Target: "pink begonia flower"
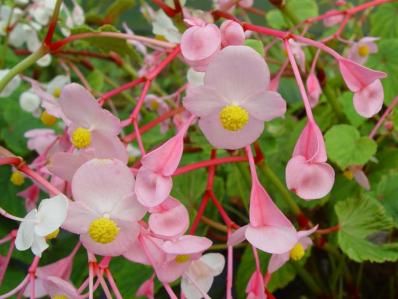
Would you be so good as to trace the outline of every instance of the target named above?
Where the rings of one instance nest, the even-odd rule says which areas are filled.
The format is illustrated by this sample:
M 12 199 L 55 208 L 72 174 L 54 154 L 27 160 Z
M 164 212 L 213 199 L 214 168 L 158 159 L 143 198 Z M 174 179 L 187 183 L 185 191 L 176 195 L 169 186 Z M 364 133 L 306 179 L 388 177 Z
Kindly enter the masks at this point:
M 344 173 L 345 176 L 350 180 L 352 180 L 353 177 L 357 183 L 366 190 L 370 190 L 370 184 L 368 179 L 366 175 L 362 169 L 362 166 L 350 166 Z
M 289 44 L 293 54 L 301 70 L 301 72 L 305 73 L 306 68 L 305 67 L 305 54 L 302 48 L 303 45 L 302 44 L 297 42 L 292 39 L 289 39 Z
M 73 177 L 72 184 L 72 190 L 74 201 L 70 203 L 67 218 L 63 226 L 64 229 L 80 235 L 80 239 L 85 248 L 91 253 L 106 256 L 118 256 L 125 252 L 130 244 L 134 241 L 138 234 L 140 225 L 136 222 L 143 217 L 146 211 L 135 199 L 134 188 L 134 178 L 129 168 L 120 161 L 115 159 L 94 159 L 85 163 L 78 169 Z
M 380 80 L 378 79 L 364 88 L 355 93 L 353 97 L 353 103 L 354 107 L 358 114 L 365 118 L 369 118 L 373 116 L 379 112 L 382 108 L 384 100 L 384 90 Z
M 222 23 L 220 27 L 221 35 L 221 39 L 222 47 L 224 47 L 234 45 L 243 45 L 245 40 L 245 34 L 243 29 L 241 25 L 238 23 L 234 21 L 230 20 L 227 20 Z
M 57 136 L 54 130 L 50 129 L 31 129 L 33 130 L 26 131 L 24 135 L 24 137 L 28 139 L 27 143 L 27 147 L 31 150 L 35 150 L 39 155 L 44 153 L 49 147 L 57 138 Z
M 25 209 L 28 211 L 30 211 L 36 207 L 36 204 L 39 198 L 40 192 L 40 188 L 36 185 L 31 185 L 31 186 L 25 189 L 25 190 L 18 193 L 16 194 L 19 196 L 25 199 Z
M 313 107 L 317 105 L 319 101 L 320 96 L 322 92 L 322 90 L 319 82 L 317 76 L 313 73 L 311 73 L 308 77 L 306 82 L 306 86 L 309 100 L 311 107 Z
M 337 15 L 331 16 L 324 19 L 323 22 L 324 26 L 327 27 L 331 27 L 342 22 L 344 18 L 345 17 L 341 14 L 339 14 Z M 337 10 L 332 10 L 329 12 L 334 12 Z
M 16 249 L 23 251 L 31 248 L 35 255 L 40 257 L 43 251 L 48 248 L 48 244 L 46 242 L 46 236 L 56 231 L 64 222 L 66 218 L 69 200 L 62 194 L 59 194 L 51 198 L 43 199 L 40 203 L 38 209 L 34 209 L 29 212 L 21 223 L 18 230 L 15 242 Z
M 209 24 L 201 26 L 196 25 L 189 28 L 183 33 L 181 40 L 181 52 L 184 59 L 194 70 L 199 71 L 205 71 L 211 59 L 220 51 L 221 45 L 221 33 L 219 29 L 216 25 L 212 24 Z
M 62 91 L 59 102 L 63 113 L 70 120 L 69 131 L 72 144 L 79 149 L 94 148 L 97 157 L 113 157 L 127 163 L 128 157 L 125 147 L 117 136 L 121 129 L 120 120 L 110 112 L 102 108 L 88 91 L 82 86 L 76 83 L 72 83 L 65 86 Z
M 266 191 L 259 182 L 257 177 L 253 177 L 250 201 L 250 223 L 234 232 L 228 240 L 228 244 L 233 246 L 241 242 L 246 239 L 255 247 L 265 252 L 274 254 L 275 253 L 279 254 L 290 250 L 297 242 L 297 233 L 292 224 L 278 208 L 274 203 Z
M 210 143 L 216 148 L 231 149 L 239 149 L 255 141 L 262 134 L 264 127 L 264 121 L 283 116 L 286 110 L 286 103 L 278 93 L 267 90 L 270 78 L 268 66 L 262 57 L 254 50 L 246 46 L 230 46 L 223 49 L 210 63 L 205 74 L 204 85 L 190 89 L 184 100 L 184 107 L 199 118 L 199 126 Z
M 376 37 L 365 37 L 356 42 L 354 42 L 351 46 L 348 51 L 347 58 L 356 62 L 360 64 L 364 64 L 368 60 L 369 54 L 372 54 L 377 52 L 378 50 L 378 46 L 374 43 L 380 38 Z
M 145 155 L 141 161 L 142 165 L 137 174 L 136 181 L 135 191 L 137 195 L 137 200 L 143 205 L 147 207 L 154 207 L 162 203 L 169 195 L 172 188 L 172 180 L 171 176 L 177 168 L 182 156 L 183 150 L 183 139 L 191 121 L 189 121 L 184 126 L 177 134 L 159 147 Z
M 34 281 L 35 289 L 35 297 L 39 298 L 49 294 L 47 286 L 48 286 L 48 278 L 53 278 L 55 277 L 64 281 L 69 280 L 72 271 L 73 261 L 73 255 L 70 255 L 55 262 L 44 266 L 38 267 L 36 270 L 36 276 Z M 24 292 L 24 296 L 29 297 L 31 285 L 29 283 Z
M 301 231 L 297 232 L 298 236 L 298 240 L 295 246 L 290 251 L 280 254 L 274 254 L 272 255 L 268 265 L 268 273 L 272 273 L 276 271 L 284 265 L 290 259 L 297 261 L 301 259 L 304 255 L 307 248 L 312 244 L 312 240 L 308 237 L 318 229 L 318 224 L 309 230 Z
M 170 110 L 169 106 L 167 104 L 164 99 L 152 94 L 148 94 L 145 98 L 144 102 L 146 107 L 152 111 L 156 111 L 158 115 L 161 115 L 165 113 Z M 160 130 L 162 134 L 166 133 L 169 129 L 170 119 L 166 119 L 160 123 Z
M 296 144 L 293 154 L 286 167 L 286 183 L 288 188 L 294 192 L 300 197 L 306 200 L 311 200 L 321 198 L 328 194 L 333 187 L 335 174 L 333 169 L 330 165 L 326 163 L 327 159 L 326 150 L 322 134 L 316 123 L 309 121 L 303 130 Z
M 386 78 L 386 73 L 378 71 L 373 70 L 365 67 L 353 61 L 343 58 L 339 58 L 339 68 L 345 82 L 349 89 L 353 92 L 357 92 L 365 88 L 372 83 L 378 79 Z
M 236 4 L 237 1 L 229 0 L 216 0 L 214 1 L 217 9 L 225 11 L 230 11 L 235 8 Z M 253 4 L 254 0 L 240 0 L 239 2 L 238 0 L 238 5 L 245 8 L 251 7 Z
M 151 214 L 148 220 L 149 229 L 153 232 L 155 236 L 165 239 L 177 237 L 183 235 L 187 229 L 189 225 L 189 215 L 187 209 L 177 200 L 171 197 L 170 197 L 161 204 L 154 208 L 149 211 Z
M 264 279 L 261 273 L 256 270 L 252 275 L 247 285 L 246 290 L 247 295 L 246 299 L 267 299 L 267 296 L 265 292 Z
M 143 282 L 137 291 L 135 295 L 138 297 L 144 296 L 148 299 L 154 299 L 154 276 L 151 276 L 151 278 Z
M 202 293 L 208 293 L 214 281 L 214 277 L 220 275 L 224 269 L 225 263 L 225 257 L 218 253 L 209 253 L 204 255 L 198 259 L 192 262 L 188 268 L 182 276 L 181 283 L 181 290 L 187 299 L 199 299 L 203 298 Z M 201 292 L 196 288 L 198 287 L 200 288 Z
M 51 298 L 61 298 L 76 299 L 80 299 L 83 297 L 78 294 L 77 290 L 71 283 L 56 276 L 49 276 L 41 279 L 40 284 L 38 282 L 35 286 L 35 298 L 39 298 L 43 297 L 47 295 Z M 24 296 L 26 297 L 30 297 L 30 285 L 25 289 Z M 35 280 L 38 281 L 38 279 Z

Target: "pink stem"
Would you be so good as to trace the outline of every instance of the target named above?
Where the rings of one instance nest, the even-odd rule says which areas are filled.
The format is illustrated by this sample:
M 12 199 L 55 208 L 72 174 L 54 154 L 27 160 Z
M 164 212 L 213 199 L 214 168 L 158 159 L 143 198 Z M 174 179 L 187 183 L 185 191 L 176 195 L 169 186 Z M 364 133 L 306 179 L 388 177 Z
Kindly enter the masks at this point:
M 35 299 L 35 275 L 34 273 L 30 273 L 29 284 L 30 282 L 30 299 Z
M 138 145 L 141 152 L 141 156 L 144 156 L 145 154 L 145 149 L 142 141 L 141 134 L 140 135 L 138 124 L 136 119 L 135 118 L 133 122 L 134 130 L 135 132 Z
M 93 287 L 94 273 L 93 264 L 91 261 L 89 264 L 89 299 L 93 299 L 94 291 Z
M 284 39 L 284 43 L 291 65 L 298 85 L 304 104 L 307 116 L 309 121 L 314 122 L 314 118 L 312 112 L 310 103 L 306 93 L 305 89 L 297 64 L 295 60 L 291 49 L 288 41 Z
M 177 295 L 174 292 L 168 283 L 162 282 L 163 286 L 171 299 L 178 299 Z
M 114 96 L 124 91 L 134 87 L 139 84 L 144 82 L 145 80 L 143 77 L 136 79 L 133 81 L 125 84 L 102 95 L 98 100 L 99 104 L 102 105 L 106 102 L 105 101 Z
M 117 299 L 121 299 L 123 298 L 117 286 L 109 269 L 106 269 L 105 272 L 107 276 L 108 281 Z
M 259 273 L 261 274 L 262 273 L 260 265 L 260 262 L 257 250 L 256 249 L 253 245 L 252 247 L 253 255 L 255 260 L 256 268 L 258 272 Z
M 5 274 L 7 269 L 13 252 L 15 245 L 15 239 L 12 239 L 10 243 L 10 245 L 6 256 L 3 262 L 2 267 L 0 274 L 0 285 L 1 285 Z
M 103 275 L 103 271 L 102 269 L 97 271 L 97 276 L 99 280 L 103 290 L 107 299 L 112 299 L 112 295 L 104 279 Z
M 151 81 L 149 80 L 148 79 L 145 83 L 139 99 L 129 119 L 130 119 L 130 122 L 133 122 L 137 117 L 140 110 L 142 106 L 146 96 L 151 84 Z
M 232 295 L 233 277 L 233 246 L 228 246 L 227 253 L 227 294 L 226 298 L 228 299 L 232 299 Z M 231 234 L 230 228 L 228 228 L 228 240 Z
M 32 170 L 26 165 L 22 165 L 19 169 L 19 170 L 27 175 L 38 183 L 42 185 L 49 193 L 50 195 L 54 196 L 60 193 L 61 193 L 58 189 L 41 176 Z
M 381 117 L 378 121 L 375 126 L 372 130 L 368 137 L 371 139 L 373 139 L 376 134 L 378 130 L 385 120 L 390 114 L 394 108 L 398 103 L 398 97 L 397 95 L 389 105 Z

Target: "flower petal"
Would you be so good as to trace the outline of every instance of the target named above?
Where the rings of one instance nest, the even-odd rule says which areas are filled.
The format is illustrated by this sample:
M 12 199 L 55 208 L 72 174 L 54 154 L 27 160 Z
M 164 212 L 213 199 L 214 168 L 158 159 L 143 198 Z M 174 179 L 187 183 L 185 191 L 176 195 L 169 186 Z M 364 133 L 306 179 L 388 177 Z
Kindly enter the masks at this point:
M 69 200 L 64 194 L 59 194 L 51 198 L 45 199 L 41 201 L 38 210 L 37 217 L 39 222 L 35 227 L 35 233 L 40 236 L 43 237 L 53 232 L 60 227 L 65 220 L 67 215 L 68 208 L 68 204 Z
M 267 89 L 269 83 L 270 77 L 268 66 L 264 60 L 256 51 L 249 47 L 245 46 L 230 46 L 223 49 L 218 55 L 213 58 L 208 66 L 204 80 L 205 86 L 214 88 L 221 95 L 238 103 L 249 96 Z
M 22 221 L 18 229 L 16 238 L 15 243 L 16 249 L 20 250 L 21 251 L 26 250 L 32 246 L 34 239 L 34 222 L 33 222 L 37 217 L 37 211 L 38 210 L 34 209 L 28 213 L 23 219 L 27 221 Z
M 284 265 L 289 259 L 289 254 L 287 251 L 286 253 L 278 254 L 273 254 L 270 259 L 268 266 L 268 269 L 267 269 L 269 273 L 272 273 L 276 271 Z
M 183 104 L 185 108 L 196 116 L 203 117 L 208 115 L 228 104 L 228 100 L 222 96 L 218 94 L 215 89 L 204 86 L 200 86 L 194 87 L 189 88 L 189 91 L 184 99 Z
M 244 103 L 242 103 L 242 107 L 248 111 L 250 115 L 261 121 L 268 121 L 278 117 L 282 117 L 286 111 L 286 103 L 279 93 L 271 91 L 264 91 L 253 95 L 246 99 Z
M 127 150 L 124 144 L 120 140 L 117 136 L 114 136 L 109 134 L 105 134 L 102 132 L 95 129 L 92 133 L 92 145 L 95 150 L 95 156 L 98 158 L 113 159 L 117 159 L 126 164 L 128 160 L 128 155 Z
M 73 233 L 79 234 L 86 233 L 92 221 L 102 216 L 102 215 L 92 209 L 83 202 L 77 201 L 71 201 L 69 204 L 67 217 L 65 221 L 62 226 L 62 228 L 69 231 Z
M 366 87 L 358 91 L 354 94 L 353 101 L 354 107 L 358 114 L 366 118 L 370 118 L 376 114 L 380 111 L 383 105 L 384 97 L 384 92 L 383 87 L 380 81 L 381 80 L 377 80 L 372 83 Z
M 211 275 L 216 276 L 221 274 L 225 266 L 225 258 L 222 254 L 218 253 L 208 253 L 204 255 L 198 260 L 204 262 L 212 271 Z
M 212 245 L 212 241 L 204 237 L 195 236 L 191 235 L 184 235 L 176 240 L 170 241 L 165 241 L 161 247 L 166 253 L 179 255 L 186 254 L 191 254 L 203 252 L 207 249 Z
M 249 225 L 246 225 L 241 227 L 235 231 L 229 236 L 227 244 L 229 246 L 235 246 L 243 242 L 246 238 L 246 230 L 248 226 Z

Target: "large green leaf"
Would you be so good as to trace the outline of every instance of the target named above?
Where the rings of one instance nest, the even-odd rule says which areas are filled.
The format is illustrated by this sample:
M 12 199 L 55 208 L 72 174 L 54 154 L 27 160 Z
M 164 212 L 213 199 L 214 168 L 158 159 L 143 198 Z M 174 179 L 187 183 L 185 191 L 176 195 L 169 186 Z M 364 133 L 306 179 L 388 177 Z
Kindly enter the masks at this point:
M 335 210 L 339 221 L 340 229 L 338 233 L 338 243 L 340 247 L 349 258 L 357 262 L 367 261 L 376 262 L 394 261 L 398 260 L 398 243 L 391 243 L 387 244 L 385 241 L 386 233 L 390 231 L 393 226 L 393 220 L 387 214 L 383 207 L 374 199 L 370 197 L 357 197 L 355 198 L 350 198 L 344 201 L 338 202 L 335 207 Z
M 385 208 L 386 212 L 393 217 L 396 226 L 398 226 L 398 172 L 395 171 L 387 175 L 383 176 L 378 185 L 376 193 L 377 198 L 380 202 Z
M 398 11 L 398 3 L 389 3 L 382 5 L 378 6 L 374 13 L 370 14 L 371 32 L 370 32 L 372 36 L 377 36 L 387 38 L 391 38 L 398 37 L 398 17 L 397 19 Z
M 349 92 L 344 92 L 340 97 L 340 102 L 342 103 L 343 107 L 344 114 L 345 114 L 349 121 L 354 127 L 358 127 L 366 121 L 366 119 L 360 116 L 356 111 L 353 104 L 353 93 Z
M 280 11 L 275 9 L 270 11 L 266 13 L 266 18 L 270 26 L 278 29 L 287 28 L 288 26 L 285 17 L 288 18 L 293 17 L 296 21 L 300 22 L 305 20 L 309 18 L 318 16 L 319 12 L 318 6 L 316 0 L 287 0 L 285 8 Z
M 377 145 L 374 141 L 366 137 L 361 137 L 357 129 L 352 126 L 343 124 L 345 125 L 334 125 L 325 135 L 326 144 L 328 156 L 330 160 L 336 163 L 340 168 L 344 169 L 348 166 L 353 165 L 362 165 L 369 161 L 370 158 L 376 153 Z
M 393 54 L 398 52 L 398 38 L 394 39 L 389 39 L 381 40 L 378 44 L 378 52 L 370 56 L 369 60 L 367 65 L 372 68 L 383 71 L 387 73 L 387 77 L 381 80 L 384 88 L 384 100 L 387 104 L 391 102 L 394 97 L 398 94 L 398 78 L 396 74 L 398 73 L 398 55 Z M 397 27 L 398 29 L 398 22 Z

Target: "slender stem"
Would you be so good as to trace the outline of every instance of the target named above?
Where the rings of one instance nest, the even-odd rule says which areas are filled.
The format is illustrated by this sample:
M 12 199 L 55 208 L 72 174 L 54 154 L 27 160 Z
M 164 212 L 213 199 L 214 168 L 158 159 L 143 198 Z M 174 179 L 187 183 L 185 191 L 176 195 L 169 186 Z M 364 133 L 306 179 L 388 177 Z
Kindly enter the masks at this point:
M 105 101 L 114 96 L 128 89 L 132 88 L 141 83 L 145 81 L 145 79 L 141 77 L 135 80 L 125 84 L 110 91 L 104 94 L 100 97 L 98 101 L 100 105 L 102 105 L 106 102 Z
M 0 299 L 5 299 L 10 297 L 16 294 L 17 293 L 26 286 L 29 282 L 30 275 L 27 275 L 19 285 L 15 288 L 7 293 L 0 295 Z
M 19 63 L 10 70 L 0 81 L 0 92 L 4 89 L 11 80 L 19 74 L 21 74 L 21 73 L 32 65 L 41 58 L 48 52 L 47 48 L 43 47 L 41 47 L 36 51 L 34 52 Z
M 136 119 L 134 119 L 133 123 L 135 134 L 136 132 L 137 142 L 142 156 L 146 155 L 145 154 L 145 149 L 142 140 L 141 135 L 139 131 L 138 124 Z
M 105 269 L 105 272 L 107 276 L 108 281 L 117 299 L 121 299 L 123 298 L 117 286 L 109 269 Z
M 370 133 L 368 137 L 371 139 L 373 139 L 376 134 L 378 130 L 385 120 L 390 114 L 394 108 L 398 103 L 398 97 L 397 95 L 389 105 Z
M 336 225 L 325 229 L 318 229 L 316 232 L 316 233 L 321 234 L 327 234 L 339 231 L 340 229 L 340 225 Z
M 55 5 L 51 19 L 48 26 L 48 31 L 46 36 L 44 40 L 44 42 L 46 45 L 50 45 L 52 39 L 55 32 L 56 26 L 58 19 L 59 14 L 62 3 L 62 0 L 57 0 L 56 4 Z

